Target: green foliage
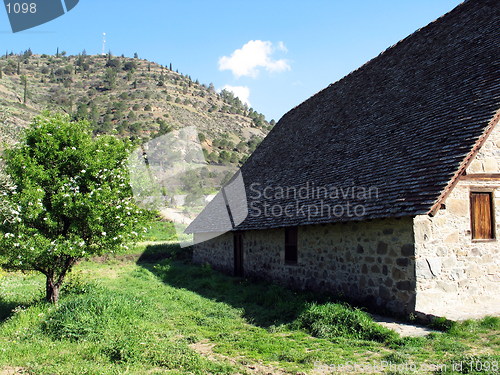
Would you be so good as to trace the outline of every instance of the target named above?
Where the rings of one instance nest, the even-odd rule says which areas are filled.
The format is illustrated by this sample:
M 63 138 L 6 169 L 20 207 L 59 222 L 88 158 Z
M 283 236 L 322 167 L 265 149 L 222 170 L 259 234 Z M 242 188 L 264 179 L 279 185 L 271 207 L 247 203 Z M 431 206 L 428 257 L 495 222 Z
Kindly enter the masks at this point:
M 104 79 L 104 87 L 108 90 L 113 90 L 116 86 L 117 74 L 115 70 L 111 68 L 107 68 L 105 72 Z
M 150 223 L 147 228 L 147 232 L 143 236 L 144 240 L 151 241 L 174 241 L 177 239 L 176 232 L 175 228 L 172 222 L 155 220 Z
M 293 320 L 310 306 L 304 302 L 318 296 L 289 290 L 267 282 L 253 282 L 220 274 L 207 266 L 195 266 L 179 259 L 189 259 L 189 250 L 172 244 L 148 245 L 137 264 L 135 258 L 119 257 L 79 263 L 73 280 L 57 306 L 36 302 L 42 279 L 35 274 L 0 273 L 0 317 L 9 317 L 0 326 L 0 342 L 4 343 L 0 352 L 0 368 L 19 367 L 26 372 L 43 375 L 58 374 L 72 375 L 91 374 L 113 375 L 118 374 L 231 374 L 256 372 L 251 367 L 262 368 L 267 373 L 349 373 L 341 370 L 332 371 L 336 365 L 342 368 L 348 363 L 369 367 L 385 361 L 395 364 L 438 365 L 446 363 L 448 370 L 443 374 L 497 374 L 495 369 L 485 370 L 484 365 L 499 360 L 498 355 L 486 354 L 498 351 L 498 331 L 484 329 L 490 319 L 469 324 L 485 331 L 465 340 L 447 333 L 437 333 L 432 337 L 404 338 L 405 344 L 394 349 L 384 343 L 343 336 L 330 340 L 316 338 L 294 328 Z M 472 356 L 447 352 L 436 346 L 437 341 L 458 341 L 463 349 L 476 354 Z M 477 367 L 481 361 L 484 371 L 477 373 L 469 364 L 452 373 L 451 364 L 472 359 Z M 384 373 L 406 375 L 425 371 L 408 372 L 393 368 Z M 132 251 L 142 252 L 142 247 Z
M 94 134 L 114 134 L 135 139 L 149 139 L 165 131 L 161 123 L 159 133 L 158 121 L 152 117 L 169 116 L 169 124 L 176 127 L 182 123 L 181 117 L 189 114 L 191 124 L 196 126 L 205 134 L 208 148 L 213 138 L 217 138 L 225 143 L 216 152 L 218 158 L 213 158 L 213 163 L 219 163 L 219 152 L 225 150 L 231 153 L 222 155 L 226 162 L 235 163 L 252 150 L 246 144 L 250 133 L 237 131 L 233 125 L 237 122 L 245 129 L 254 120 L 247 115 L 258 116 L 230 92 L 217 93 L 209 90 L 209 85 L 201 85 L 197 79 L 194 83 L 189 75 L 177 74 L 160 65 L 151 63 L 151 73 L 146 72 L 148 61 L 121 57 L 115 57 L 110 54 L 93 56 L 83 53 L 65 58 L 45 55 L 31 57 L 24 55 L 7 52 L 0 63 L 3 76 L 2 81 L 4 85 L 17 93 L 17 98 L 5 92 L 0 94 L 4 108 L 12 109 L 11 116 L 18 124 L 27 124 L 31 119 L 31 111 L 19 111 L 19 97 L 22 104 L 24 95 L 31 109 L 44 108 L 61 108 L 75 120 L 87 119 L 91 125 Z M 234 116 L 225 116 L 219 119 L 216 111 L 243 116 L 247 119 Z M 160 116 L 143 110 L 149 103 Z M 136 112 L 136 118 L 128 117 L 131 106 Z M 235 146 L 230 143 L 235 141 L 243 143 L 238 151 Z M 126 108 L 118 109 L 115 103 L 121 101 Z M 223 139 L 222 132 L 230 133 L 229 139 Z M 20 61 L 20 74 L 16 77 L 17 69 Z M 155 84 L 162 82 L 164 86 L 160 88 Z M 181 106 L 172 107 L 174 101 Z M 264 125 L 261 129 L 265 132 L 267 129 Z
M 210 152 L 207 157 L 207 161 L 210 163 L 217 163 L 219 161 L 219 157 L 217 153 L 215 152 Z
M 456 322 L 449 320 L 444 317 L 438 317 L 433 319 L 430 325 L 431 328 L 438 330 L 447 332 L 448 331 L 453 328 L 456 324 Z
M 224 150 L 220 152 L 219 157 L 219 162 L 225 164 L 229 162 L 231 158 L 231 154 L 227 151 Z
M 138 228 L 146 218 L 146 213 L 136 207 L 132 199 L 125 160 L 128 155 L 129 144 L 110 136 L 93 138 L 87 122 L 70 122 L 67 116 L 46 114 L 36 118 L 26 131 L 21 143 L 5 152 L 6 171 L 13 185 L 2 189 L 3 198 L 10 208 L 0 220 L 0 263 L 4 268 L 14 270 L 32 270 L 41 272 L 59 288 L 65 276 L 79 258 L 119 251 L 129 241 L 136 240 Z
M 173 128 L 172 126 L 168 124 L 165 120 L 159 119 L 157 119 L 157 123 L 159 124 L 159 129 L 157 135 L 158 136 L 160 136 L 169 133 Z
M 247 146 L 250 153 L 251 153 L 255 150 L 262 140 L 260 137 L 256 136 L 252 136 L 252 138 L 247 142 Z
M 79 295 L 87 293 L 94 292 L 98 293 L 102 290 L 102 286 L 98 282 L 94 281 L 88 281 L 85 276 L 82 272 L 73 272 L 69 274 L 65 283 L 61 289 L 62 295 Z
M 139 299 L 114 291 L 104 289 L 98 290 L 90 288 L 90 293 L 80 294 L 68 299 L 63 300 L 59 306 L 47 316 L 45 320 L 42 324 L 42 328 L 45 333 L 58 340 L 65 339 L 73 340 L 77 341 L 82 340 L 90 340 L 95 341 L 105 337 L 107 331 L 125 330 L 131 326 L 136 326 L 140 320 L 144 318 L 144 309 L 141 309 L 141 302 Z
M 312 302 L 300 315 L 295 322 L 297 328 L 303 329 L 313 336 L 333 340 L 342 337 L 349 337 L 357 339 L 370 340 L 381 342 L 388 342 L 398 338 L 398 335 L 393 331 L 373 322 L 372 318 L 366 313 L 360 310 L 352 308 L 346 305 L 330 303 L 320 305 Z
M 120 69 L 121 67 L 121 63 L 120 59 L 116 58 L 114 59 L 112 59 L 108 60 L 105 66 L 108 67 L 112 68 L 116 71 Z
M 8 60 L 3 70 L 6 75 L 11 75 L 15 74 L 17 70 L 17 66 L 16 62 L 12 60 Z
M 497 317 L 488 316 L 480 320 L 467 320 L 459 322 L 453 322 L 442 319 L 433 321 L 432 326 L 444 331 L 448 333 L 453 336 L 460 337 L 470 337 L 476 335 L 480 332 L 490 329 L 500 330 L 500 318 Z M 439 324 L 435 322 L 440 322 Z
M 74 120 L 85 120 L 88 118 L 89 114 L 88 110 L 88 106 L 86 103 L 82 102 L 81 102 L 77 104 L 77 109 L 73 117 Z

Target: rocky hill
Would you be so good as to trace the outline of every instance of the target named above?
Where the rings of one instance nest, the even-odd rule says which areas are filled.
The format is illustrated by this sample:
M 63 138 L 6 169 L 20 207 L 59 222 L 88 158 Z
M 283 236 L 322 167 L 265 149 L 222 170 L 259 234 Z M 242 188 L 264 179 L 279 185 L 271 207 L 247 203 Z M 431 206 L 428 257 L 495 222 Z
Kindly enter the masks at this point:
M 207 159 L 212 163 L 241 164 L 260 142 L 275 123 L 266 121 L 263 115 L 246 106 L 229 91 L 216 92 L 212 84 L 202 84 L 189 76 L 173 70 L 171 65 L 165 66 L 139 58 L 115 57 L 110 54 L 89 56 L 84 53 L 74 56 L 67 56 L 63 53 L 55 55 L 35 55 L 29 50 L 19 55 L 5 54 L 0 60 L 0 141 L 12 142 L 22 127 L 29 123 L 34 116 L 44 110 L 67 112 L 73 119 L 87 119 L 91 124 L 95 133 L 108 133 L 145 141 L 179 128 L 187 126 L 196 126 Z

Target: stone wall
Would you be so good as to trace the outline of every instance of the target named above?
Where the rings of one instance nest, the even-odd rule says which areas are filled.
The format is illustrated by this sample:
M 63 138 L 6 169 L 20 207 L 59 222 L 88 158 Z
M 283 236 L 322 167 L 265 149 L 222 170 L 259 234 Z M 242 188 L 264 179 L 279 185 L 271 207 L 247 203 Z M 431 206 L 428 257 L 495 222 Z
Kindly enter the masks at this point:
M 497 124 L 488 138 L 481 148 L 476 156 L 467 169 L 467 174 L 475 173 L 500 173 L 500 125 Z
M 298 232 L 298 263 L 294 265 L 284 264 L 284 229 L 278 229 L 244 232 L 243 237 L 245 276 L 270 280 L 293 288 L 315 290 L 334 294 L 363 304 L 385 309 L 398 314 L 406 314 L 414 310 L 415 298 L 415 276 L 413 226 L 412 218 L 377 220 L 362 222 L 301 226 Z M 231 273 L 233 265 L 233 241 L 231 232 L 194 247 L 194 261 L 200 263 L 209 263 L 218 269 Z
M 444 209 L 439 210 L 435 216 L 419 215 L 414 218 L 389 219 L 347 223 L 301 226 L 298 232 L 298 265 L 287 265 L 284 261 L 284 229 L 277 229 L 245 232 L 243 241 L 245 275 L 274 281 L 294 288 L 315 290 L 341 295 L 355 301 L 386 308 L 394 313 L 408 313 L 414 311 L 456 319 L 500 314 L 500 241 L 473 241 L 471 237 L 470 208 L 470 192 L 488 190 L 494 193 L 497 240 L 500 235 L 500 181 L 481 179 L 474 180 L 462 179 L 446 199 Z M 212 240 L 198 244 L 194 249 L 194 262 L 209 263 L 218 269 L 232 274 L 234 265 L 233 250 L 233 233 L 226 233 Z M 497 125 L 467 170 L 467 174 L 500 173 L 500 126 Z
M 489 314 L 500 315 L 500 243 L 496 241 L 473 241 L 471 234 L 470 205 L 470 191 L 492 191 L 494 195 L 497 240 L 500 235 L 500 181 L 479 180 L 461 180 L 452 191 L 445 201 L 445 208 L 440 210 L 433 218 L 423 214 L 414 218 L 415 232 L 417 291 L 416 310 L 426 313 L 456 319 L 481 316 Z M 500 128 L 498 124 L 468 168 L 467 173 L 500 173 Z
M 234 265 L 234 245 L 233 234 L 232 232 L 228 232 L 209 240 L 203 241 L 204 234 L 195 234 L 195 245 L 193 245 L 193 262 L 199 264 L 210 264 L 216 269 L 231 274 L 233 273 Z

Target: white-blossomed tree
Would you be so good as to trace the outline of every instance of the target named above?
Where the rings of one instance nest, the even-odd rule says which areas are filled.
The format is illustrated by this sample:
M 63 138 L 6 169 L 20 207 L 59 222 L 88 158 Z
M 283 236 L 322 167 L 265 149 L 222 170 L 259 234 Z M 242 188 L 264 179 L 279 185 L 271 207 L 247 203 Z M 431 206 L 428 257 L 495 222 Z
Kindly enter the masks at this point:
M 65 115 L 45 113 L 35 119 L 25 132 L 21 142 L 5 151 L 3 157 L 5 174 L 0 180 L 0 265 L 6 270 L 39 271 L 46 276 L 46 300 L 52 303 L 57 303 L 61 286 L 67 274 L 79 259 L 122 251 L 127 244 L 136 240 L 151 216 L 148 212 L 140 209 L 133 201 L 126 163 L 131 144 L 111 136 L 94 137 L 86 121 L 73 122 Z

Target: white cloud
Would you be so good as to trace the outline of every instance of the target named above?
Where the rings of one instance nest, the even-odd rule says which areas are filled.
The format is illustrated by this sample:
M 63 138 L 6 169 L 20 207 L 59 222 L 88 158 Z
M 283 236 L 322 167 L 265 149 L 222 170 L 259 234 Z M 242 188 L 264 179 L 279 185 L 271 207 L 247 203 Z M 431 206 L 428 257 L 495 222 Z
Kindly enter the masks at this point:
M 285 52 L 285 53 L 289 51 L 288 50 L 284 43 L 281 41 L 279 41 L 277 46 L 278 50 Z
M 249 101 L 250 91 L 249 87 L 243 86 L 236 86 L 226 85 L 221 89 L 225 90 L 224 89 L 231 92 L 236 96 L 244 103 L 245 103 L 250 107 L 251 105 Z
M 270 72 L 280 72 L 290 70 L 291 68 L 286 59 L 273 60 L 271 56 L 276 49 L 281 51 L 286 52 L 286 47 L 283 42 L 279 42 L 275 48 L 271 41 L 252 40 L 244 44 L 242 48 L 236 50 L 229 56 L 224 56 L 219 59 L 219 70 L 231 70 L 236 77 L 247 76 L 255 78 L 259 72 L 259 68 L 263 68 Z

